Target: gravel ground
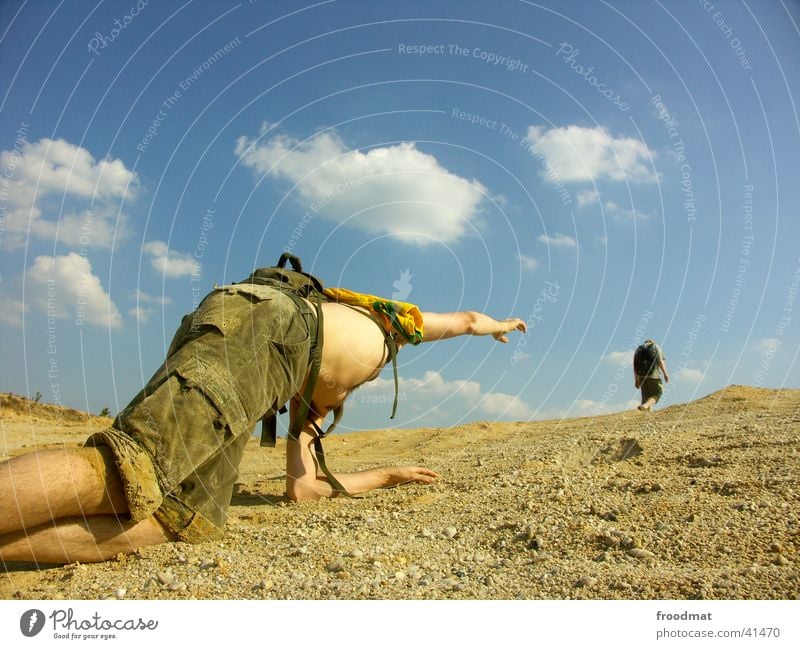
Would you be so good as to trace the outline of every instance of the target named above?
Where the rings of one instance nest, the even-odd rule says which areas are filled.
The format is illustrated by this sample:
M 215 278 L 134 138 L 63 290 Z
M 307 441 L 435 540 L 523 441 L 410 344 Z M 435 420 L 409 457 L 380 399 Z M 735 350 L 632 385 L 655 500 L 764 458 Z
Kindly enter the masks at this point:
M 262 449 L 254 441 L 246 451 L 223 542 L 195 545 L 168 543 L 105 563 L 55 567 L 9 564 L 0 577 L 0 597 L 7 599 L 679 599 L 797 599 L 800 592 L 800 390 L 772 390 L 735 386 L 686 405 L 672 406 L 650 415 L 636 411 L 599 417 L 542 422 L 476 423 L 449 429 L 390 430 L 334 436 L 325 445 L 331 468 L 346 471 L 391 464 L 423 464 L 440 472 L 443 478 L 434 486 L 410 486 L 373 492 L 363 497 L 294 504 L 283 499 L 283 449 Z M 73 443 L 86 435 L 87 421 L 51 407 L 29 411 L 5 394 L 2 420 L 6 457 L 59 438 Z

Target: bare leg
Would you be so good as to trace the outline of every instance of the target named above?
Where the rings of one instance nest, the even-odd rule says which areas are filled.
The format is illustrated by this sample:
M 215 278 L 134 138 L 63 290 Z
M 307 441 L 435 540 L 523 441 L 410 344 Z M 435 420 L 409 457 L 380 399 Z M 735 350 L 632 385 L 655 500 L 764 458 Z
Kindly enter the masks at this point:
M 638 407 L 639 410 L 647 411 L 651 411 L 653 406 L 654 404 L 655 406 L 656 401 L 655 399 L 651 397 L 652 398 L 648 398 L 646 402 L 639 406 Z
M 108 449 L 102 448 L 75 448 L 36 452 L 13 459 L 0 465 L 0 536 L 15 531 L 28 529 L 66 517 L 121 513 L 127 512 L 127 503 L 124 497 L 121 482 Z
M 29 561 L 56 563 L 103 561 L 120 553 L 129 553 L 140 547 L 170 541 L 168 534 L 154 518 L 135 523 L 118 519 L 117 514 L 126 514 L 128 510 L 120 478 L 109 449 L 92 447 L 35 452 L 0 464 L 0 558 L 4 561 Z
M 104 515 L 87 518 L 78 517 L 58 521 L 55 525 L 48 523 L 26 531 L 15 532 L 0 537 L 0 561 L 32 561 L 44 563 L 97 562 L 109 559 L 120 553 L 133 553 L 137 548 L 166 542 L 171 540 L 158 522 L 152 517 L 138 523 L 119 521 L 115 515 Z

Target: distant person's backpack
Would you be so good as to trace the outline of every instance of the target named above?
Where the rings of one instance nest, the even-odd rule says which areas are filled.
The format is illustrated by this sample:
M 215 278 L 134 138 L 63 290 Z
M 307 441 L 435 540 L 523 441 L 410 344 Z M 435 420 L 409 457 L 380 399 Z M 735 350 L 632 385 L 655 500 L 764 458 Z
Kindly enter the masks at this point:
M 647 341 L 635 349 L 634 358 L 634 369 L 636 374 L 640 376 L 649 376 L 657 366 L 658 360 L 658 350 L 655 344 L 651 341 Z

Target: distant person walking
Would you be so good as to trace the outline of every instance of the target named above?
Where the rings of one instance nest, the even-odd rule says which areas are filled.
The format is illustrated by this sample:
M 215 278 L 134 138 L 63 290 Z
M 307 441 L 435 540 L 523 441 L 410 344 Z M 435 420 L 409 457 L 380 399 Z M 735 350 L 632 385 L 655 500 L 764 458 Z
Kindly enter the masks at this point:
M 666 383 L 670 381 L 663 354 L 659 346 L 652 339 L 648 339 L 634 351 L 633 368 L 636 388 L 641 390 L 641 403 L 637 409 L 644 411 L 651 411 L 653 407 L 659 400 L 663 392 L 661 373 Z

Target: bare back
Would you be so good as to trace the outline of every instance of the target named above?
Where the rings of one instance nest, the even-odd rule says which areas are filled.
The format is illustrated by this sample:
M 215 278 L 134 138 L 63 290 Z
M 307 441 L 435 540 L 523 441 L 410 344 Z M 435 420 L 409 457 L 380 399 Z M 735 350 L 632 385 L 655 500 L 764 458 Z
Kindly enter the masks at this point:
M 351 391 L 365 382 L 375 379 L 388 359 L 387 349 L 384 335 L 379 325 L 369 316 L 365 310 L 336 303 L 322 303 L 323 314 L 324 340 L 320 373 L 312 397 L 312 403 L 320 416 L 343 402 Z

